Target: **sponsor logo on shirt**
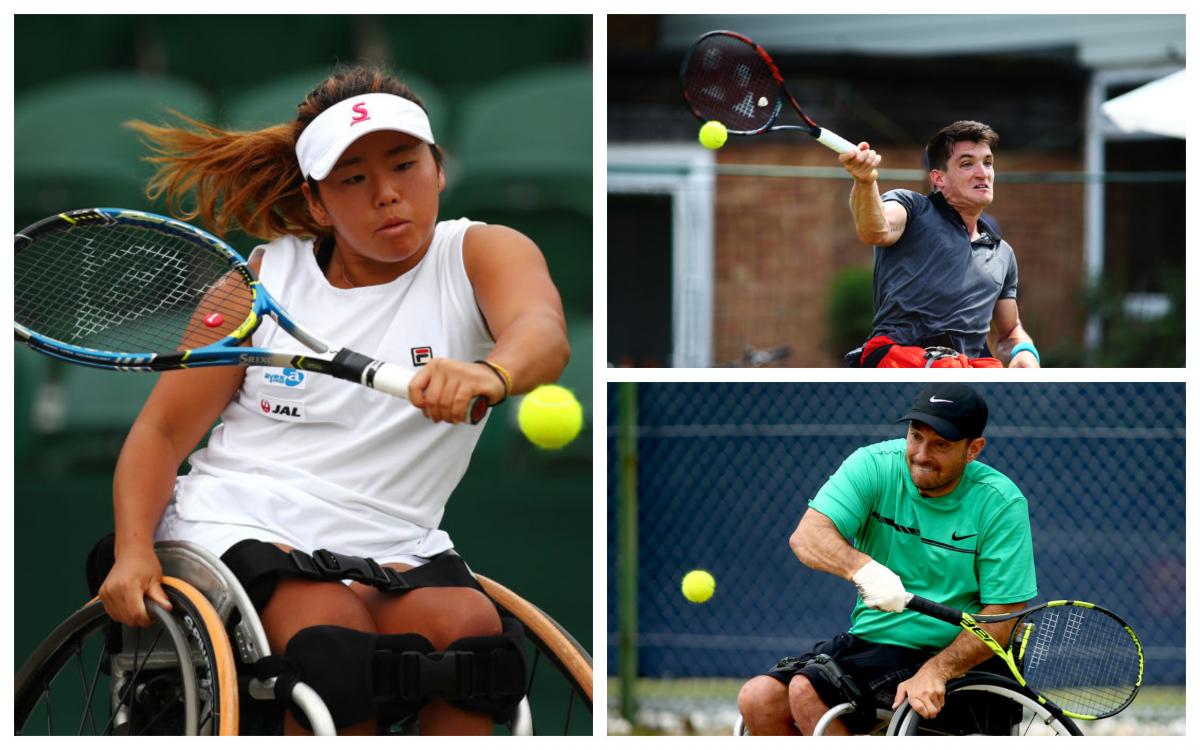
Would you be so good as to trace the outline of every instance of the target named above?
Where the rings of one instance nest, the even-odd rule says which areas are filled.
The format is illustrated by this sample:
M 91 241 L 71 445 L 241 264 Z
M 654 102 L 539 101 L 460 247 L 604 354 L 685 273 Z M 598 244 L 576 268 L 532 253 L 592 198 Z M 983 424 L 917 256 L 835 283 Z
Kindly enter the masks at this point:
M 262 384 L 283 387 L 294 389 L 305 389 L 306 385 L 306 376 L 303 371 L 291 368 L 286 368 L 278 369 L 273 368 L 263 370 L 262 377 Z
M 306 422 L 306 412 L 304 404 L 299 401 L 281 399 L 270 396 L 259 394 L 259 407 L 264 416 L 280 421 L 297 422 Z
M 428 346 L 423 346 L 419 347 L 415 347 L 411 349 L 412 362 L 414 366 L 422 366 L 430 361 L 433 357 L 432 348 Z

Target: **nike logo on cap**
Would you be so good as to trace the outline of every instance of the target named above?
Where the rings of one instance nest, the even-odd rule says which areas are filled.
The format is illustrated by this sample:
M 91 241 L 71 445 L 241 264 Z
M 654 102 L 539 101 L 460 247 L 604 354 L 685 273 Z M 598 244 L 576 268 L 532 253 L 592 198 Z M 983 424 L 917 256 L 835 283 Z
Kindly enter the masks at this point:
M 929 400 L 930 403 L 953 403 L 953 400 L 940 399 L 931 396 Z

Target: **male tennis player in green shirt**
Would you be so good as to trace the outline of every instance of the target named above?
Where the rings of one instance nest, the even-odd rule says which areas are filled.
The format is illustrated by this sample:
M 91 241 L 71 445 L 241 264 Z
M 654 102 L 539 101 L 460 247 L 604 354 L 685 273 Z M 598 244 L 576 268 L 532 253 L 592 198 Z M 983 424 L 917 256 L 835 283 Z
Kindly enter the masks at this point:
M 789 541 L 802 564 L 853 581 L 859 592 L 849 631 L 817 644 L 808 654 L 783 659 L 766 673 L 747 681 L 739 695 L 739 707 L 751 735 L 809 734 L 828 708 L 846 701 L 846 692 L 836 684 L 836 674 L 813 658 L 826 653 L 855 684 L 862 695 L 879 706 L 896 708 L 906 698 L 922 717 L 934 718 L 944 705 L 946 681 L 987 661 L 993 654 L 978 638 L 955 626 L 904 609 L 907 591 L 969 612 L 990 614 L 1016 611 L 1037 595 L 1027 500 L 1013 482 L 998 471 L 977 461 L 987 442 L 982 436 L 988 416 L 986 403 L 971 387 L 957 383 L 925 386 L 901 421 L 908 421 L 907 437 L 857 449 L 818 492 Z M 825 733 L 834 735 L 867 730 L 874 715 L 872 710 L 834 721 Z

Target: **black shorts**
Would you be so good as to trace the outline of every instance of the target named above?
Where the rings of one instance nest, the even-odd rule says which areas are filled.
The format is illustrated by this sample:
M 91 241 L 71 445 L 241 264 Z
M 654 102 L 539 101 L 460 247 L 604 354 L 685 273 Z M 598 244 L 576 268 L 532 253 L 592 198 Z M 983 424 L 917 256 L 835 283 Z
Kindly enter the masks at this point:
M 782 659 L 765 674 L 788 685 L 797 674 L 805 675 L 821 699 L 829 708 L 845 702 L 848 698 L 841 688 L 830 680 L 827 672 L 811 661 L 818 655 L 827 654 L 857 685 L 863 696 L 871 698 L 875 705 L 890 708 L 898 684 L 911 677 L 934 653 L 922 650 L 870 642 L 848 633 L 842 633 L 829 640 L 818 642 L 812 650 L 801 655 Z M 864 724 L 874 720 L 872 713 L 847 722 L 851 731 L 860 732 L 870 728 Z
M 894 700 L 897 686 L 914 675 L 936 652 L 870 642 L 848 633 L 842 633 L 829 640 L 817 643 L 811 651 L 796 657 L 786 657 L 765 673 L 786 685 L 798 674 L 802 674 L 810 681 L 821 700 L 830 707 L 846 702 L 848 698 L 841 688 L 829 679 L 828 672 L 811 661 L 818 655 L 827 654 L 856 683 L 863 696 L 871 698 L 875 707 L 890 709 Z M 868 731 L 874 723 L 874 711 L 865 711 L 843 717 L 849 729 L 856 733 Z M 972 671 L 989 671 L 1010 676 L 1009 668 L 999 659 L 994 657 L 972 669 Z

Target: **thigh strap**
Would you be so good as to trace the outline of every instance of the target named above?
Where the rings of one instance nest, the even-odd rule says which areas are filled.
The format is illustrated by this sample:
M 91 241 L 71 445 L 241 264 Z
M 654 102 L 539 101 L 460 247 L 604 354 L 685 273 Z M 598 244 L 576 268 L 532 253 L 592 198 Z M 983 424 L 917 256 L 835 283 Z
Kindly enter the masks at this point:
M 365 584 L 387 593 L 403 593 L 420 588 L 439 587 L 467 587 L 483 591 L 461 557 L 451 551 L 440 553 L 424 564 L 402 572 L 382 566 L 372 558 L 348 556 L 320 548 L 310 555 L 298 550 L 285 552 L 274 545 L 256 540 L 242 540 L 220 557 L 243 585 L 256 608 L 261 611 L 271 597 L 280 576 L 292 576 L 313 581 L 334 582 L 348 580 Z

